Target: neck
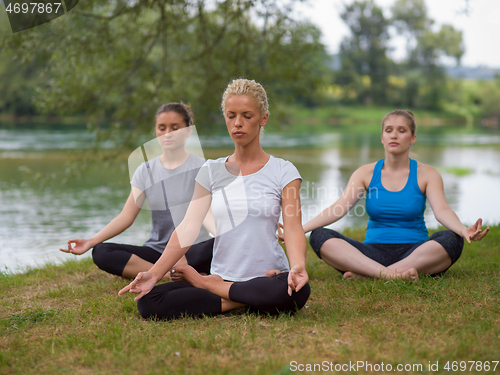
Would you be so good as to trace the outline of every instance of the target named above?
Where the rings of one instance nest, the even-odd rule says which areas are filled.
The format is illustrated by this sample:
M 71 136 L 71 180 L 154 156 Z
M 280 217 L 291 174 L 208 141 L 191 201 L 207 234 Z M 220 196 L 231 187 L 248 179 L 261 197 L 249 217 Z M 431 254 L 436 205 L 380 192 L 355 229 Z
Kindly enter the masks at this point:
M 386 153 L 385 158 L 384 168 L 390 169 L 393 170 L 408 169 L 409 167 L 409 152 L 401 154 L 396 155 Z
M 262 148 L 257 138 L 256 142 L 245 146 L 241 146 L 235 145 L 235 150 L 230 160 L 237 163 L 249 163 L 261 160 L 266 159 L 268 155 Z
M 160 157 L 160 161 L 163 166 L 168 169 L 173 169 L 178 167 L 184 163 L 188 158 L 190 154 L 184 149 L 179 150 L 163 150 L 162 154 Z

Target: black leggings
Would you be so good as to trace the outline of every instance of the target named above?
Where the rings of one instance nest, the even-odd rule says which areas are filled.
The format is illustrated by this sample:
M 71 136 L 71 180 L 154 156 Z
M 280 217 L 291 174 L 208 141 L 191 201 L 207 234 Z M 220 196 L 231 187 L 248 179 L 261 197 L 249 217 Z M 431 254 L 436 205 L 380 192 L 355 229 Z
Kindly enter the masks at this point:
M 341 239 L 347 242 L 356 248 L 367 257 L 381 264 L 386 267 L 399 261 L 405 258 L 418 248 L 423 243 L 391 244 L 383 244 L 365 243 L 352 239 L 337 232 L 326 228 L 318 228 L 312 231 L 309 239 L 311 246 L 319 258 L 321 258 L 320 251 L 323 244 L 328 240 L 334 238 Z M 459 258 L 462 252 L 464 242 L 463 238 L 459 236 L 451 230 L 444 230 L 433 233 L 424 243 L 430 241 L 434 241 L 440 244 L 448 254 L 452 262 L 450 266 L 454 264 Z M 446 271 L 444 269 L 440 274 Z
M 173 319 L 185 316 L 196 317 L 213 315 L 221 313 L 221 297 L 203 289 L 197 288 L 186 282 L 170 282 L 155 286 L 149 293 L 141 298 L 137 303 L 139 312 L 143 318 Z M 292 292 L 292 296 L 288 296 L 288 285 L 287 281 L 288 271 L 272 277 L 259 277 L 246 281 L 233 283 L 229 290 L 229 297 L 231 301 L 237 302 L 247 305 L 254 311 L 268 314 L 289 313 L 294 313 L 303 307 L 310 295 L 310 287 L 308 283 L 297 292 Z
M 121 276 L 126 265 L 130 258 L 133 254 L 153 264 L 159 259 L 161 253 L 147 246 L 137 246 L 124 244 L 108 243 L 100 243 L 95 246 L 92 252 L 93 261 L 99 268 L 109 273 L 116 275 Z M 213 252 L 214 238 L 194 245 L 185 253 L 188 264 L 201 273 L 210 273 L 210 269 Z

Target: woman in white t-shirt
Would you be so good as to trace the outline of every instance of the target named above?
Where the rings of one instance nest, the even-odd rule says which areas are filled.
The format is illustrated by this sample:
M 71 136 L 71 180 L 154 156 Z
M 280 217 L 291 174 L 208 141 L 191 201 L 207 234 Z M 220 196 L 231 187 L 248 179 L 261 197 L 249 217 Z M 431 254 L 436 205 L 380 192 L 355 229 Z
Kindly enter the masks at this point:
M 183 103 L 168 103 L 159 107 L 155 116 L 155 132 L 162 151 L 160 155 L 141 164 L 134 173 L 131 182 L 131 192 L 120 214 L 90 239 L 77 238 L 68 241 L 68 247 L 59 250 L 80 256 L 93 247 L 92 256 L 95 264 L 101 269 L 109 273 L 127 278 L 135 278 L 139 272 L 148 270 L 160 257 L 175 228 L 183 219 L 194 190 L 195 178 L 200 168 L 204 163 L 204 159 L 189 152 L 185 148 L 186 141 L 192 131 L 193 115 L 189 106 Z M 123 232 L 133 224 L 146 199 L 151 211 L 151 228 L 149 238 L 142 246 L 118 243 L 104 242 Z M 190 264 L 200 272 L 209 273 L 214 239 L 210 237 L 207 230 L 203 227 L 193 247 L 180 259 L 179 264 Z M 210 214 L 204 225 L 210 227 Z M 146 160 L 148 155 L 142 147 Z
M 269 117 L 267 97 L 263 87 L 253 80 L 237 79 L 229 84 L 222 98 L 222 108 L 228 130 L 235 146 L 235 152 L 228 157 L 209 161 L 201 168 L 196 179 L 195 191 L 184 220 L 175 230 L 161 257 L 149 271 L 139 273 L 133 282 L 121 290 L 119 295 L 128 291 L 137 294 L 139 312 L 145 318 L 171 319 L 183 316 L 213 315 L 242 306 L 248 306 L 264 313 L 294 312 L 302 308 L 309 297 L 310 291 L 307 272 L 305 268 L 306 240 L 301 228 L 300 189 L 301 178 L 297 170 L 291 163 L 267 154 L 261 147 L 260 134 Z M 187 250 L 198 233 L 204 216 L 211 206 L 215 220 L 216 238 L 210 276 L 202 276 L 190 266 L 173 266 Z M 288 259 L 279 244 L 276 232 L 281 212 L 285 228 Z M 174 282 L 154 286 L 171 269 L 171 277 Z

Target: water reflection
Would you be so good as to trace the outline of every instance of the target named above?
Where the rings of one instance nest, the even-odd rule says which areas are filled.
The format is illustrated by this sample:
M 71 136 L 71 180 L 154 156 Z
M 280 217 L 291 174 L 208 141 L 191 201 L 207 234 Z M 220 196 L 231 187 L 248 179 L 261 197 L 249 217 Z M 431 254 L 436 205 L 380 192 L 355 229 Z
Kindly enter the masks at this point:
M 89 140 L 80 132 L 51 135 L 47 133 L 26 134 L 12 130 L 0 130 L 0 205 L 2 209 L 0 217 L 0 271 L 18 272 L 28 266 L 39 266 L 49 261 L 57 263 L 72 256 L 58 251 L 68 238 L 75 236 L 85 238 L 97 232 L 119 213 L 129 192 L 128 171 L 123 167 L 126 157 L 113 163 L 96 165 L 85 171 L 81 178 L 63 186 L 58 179 L 64 176 L 68 154 L 56 150 L 88 147 Z M 435 166 L 442 174 L 447 200 L 465 224 L 471 224 L 480 216 L 486 224 L 500 223 L 500 201 L 496 196 L 500 188 L 500 135 L 458 135 L 453 133 L 449 137 L 445 134 L 420 134 L 411 156 L 422 162 Z M 330 134 L 318 136 L 288 136 L 268 134 L 264 139 L 264 149 L 274 155 L 293 162 L 303 177 L 302 191 L 303 221 L 309 220 L 337 199 L 345 187 L 353 171 L 361 165 L 379 160 L 384 157 L 383 148 L 377 135 Z M 149 213 L 141 213 L 131 228 L 116 238 L 117 242 L 142 244 L 149 232 Z M 231 148 L 223 148 L 229 136 L 202 139 L 205 157 L 215 158 L 231 154 Z M 362 201 L 346 217 L 331 227 L 340 230 L 347 227 L 365 227 L 367 220 Z M 43 189 L 34 184 L 26 184 L 26 170 L 57 176 Z M 438 224 L 428 206 L 424 217 L 429 227 L 436 228 Z M 66 147 L 54 147 L 62 141 Z M 33 149 L 52 151 L 33 152 Z M 218 148 L 209 148 L 212 143 Z

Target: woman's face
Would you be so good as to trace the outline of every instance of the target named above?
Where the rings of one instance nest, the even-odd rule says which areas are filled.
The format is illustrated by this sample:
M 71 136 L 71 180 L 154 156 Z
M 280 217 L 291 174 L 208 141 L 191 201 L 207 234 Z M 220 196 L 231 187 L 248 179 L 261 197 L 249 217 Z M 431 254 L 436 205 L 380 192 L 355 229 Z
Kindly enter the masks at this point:
M 236 144 L 244 146 L 252 143 L 253 142 L 259 142 L 259 135 L 261 127 L 267 123 L 268 113 L 263 116 L 261 116 L 259 108 L 254 98 L 244 95 L 237 96 L 232 96 L 227 99 L 225 105 L 225 111 L 224 115 L 228 131 L 232 139 Z
M 187 138 L 191 134 L 191 129 L 187 125 L 182 117 L 176 112 L 171 111 L 169 112 L 163 112 L 156 117 L 155 130 L 158 141 L 163 149 L 174 150 L 184 146 Z
M 400 116 L 390 116 L 385 122 L 382 131 L 381 140 L 386 151 L 394 154 L 405 152 L 409 149 L 411 145 L 415 143 L 416 139 L 416 135 L 411 135 L 411 130 L 404 117 Z

